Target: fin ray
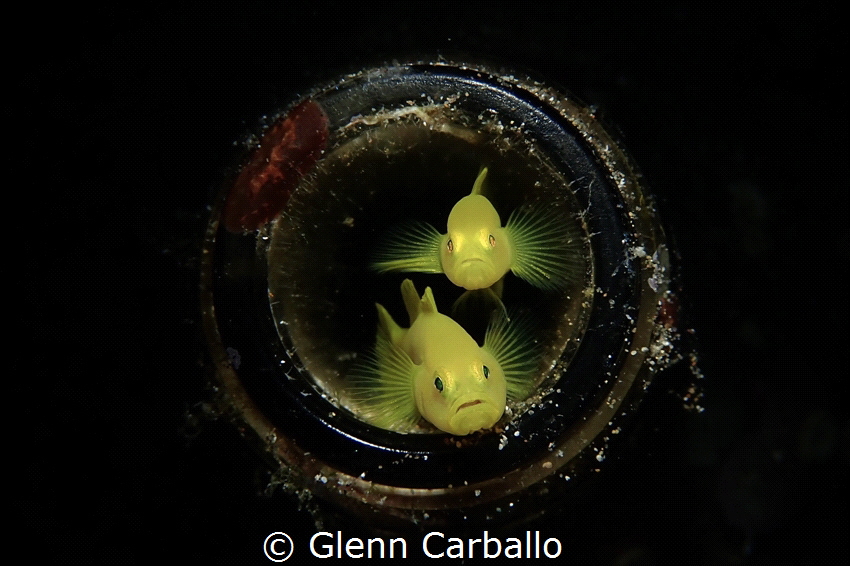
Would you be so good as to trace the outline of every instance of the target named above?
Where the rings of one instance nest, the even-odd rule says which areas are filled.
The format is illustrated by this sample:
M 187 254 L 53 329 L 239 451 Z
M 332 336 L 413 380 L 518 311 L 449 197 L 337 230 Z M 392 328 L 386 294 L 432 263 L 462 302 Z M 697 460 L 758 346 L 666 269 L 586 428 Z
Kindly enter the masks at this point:
M 562 289 L 583 276 L 584 266 L 581 250 L 581 235 L 577 225 L 570 219 L 565 220 L 555 209 L 538 205 L 516 209 L 509 218 L 506 227 L 514 246 L 514 256 L 511 269 L 514 274 L 536 287 L 546 290 Z
M 367 357 L 350 372 L 349 376 L 352 381 L 351 397 L 359 411 L 359 416 L 372 425 L 389 430 L 404 431 L 416 425 L 420 418 L 415 402 L 413 384 L 417 367 L 404 351 L 391 343 L 386 336 L 378 333 L 373 354 Z
M 509 319 L 500 312 L 495 312 L 492 317 L 485 336 L 484 349 L 490 352 L 500 364 L 507 383 L 507 396 L 509 401 L 521 400 L 527 397 L 535 384 L 534 374 L 536 370 L 539 357 L 539 348 L 534 337 L 534 326 L 530 317 L 526 315 L 515 315 Z
M 398 272 L 443 273 L 440 257 L 440 249 L 443 235 L 428 223 L 418 221 L 405 223 L 389 232 L 384 240 L 377 248 L 373 256 L 372 268 L 379 273 Z

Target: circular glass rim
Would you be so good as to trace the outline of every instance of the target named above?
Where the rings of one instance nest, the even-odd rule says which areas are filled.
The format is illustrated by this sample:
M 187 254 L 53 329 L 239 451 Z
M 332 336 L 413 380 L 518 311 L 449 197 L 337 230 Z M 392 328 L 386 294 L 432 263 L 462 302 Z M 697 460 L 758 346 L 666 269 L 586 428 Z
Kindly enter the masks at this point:
M 282 350 L 269 309 L 263 277 L 234 286 L 221 275 L 226 263 L 221 247 L 254 254 L 255 240 L 227 233 L 219 222 L 227 185 L 212 213 L 203 254 L 201 296 L 204 324 L 216 368 L 222 399 L 240 423 L 254 432 L 277 462 L 301 475 L 305 484 L 336 499 L 340 496 L 383 507 L 430 509 L 453 509 L 501 499 L 569 468 L 570 462 L 616 426 L 617 416 L 630 411 L 651 378 L 646 365 L 656 333 L 655 320 L 664 291 L 664 237 L 630 160 L 589 109 L 576 100 L 535 81 L 487 71 L 478 67 L 440 63 L 399 65 L 368 70 L 319 89 L 302 99 L 318 99 L 329 118 L 331 129 L 343 126 L 354 114 L 424 94 L 434 102 L 466 92 L 479 103 L 524 124 L 553 162 L 576 180 L 571 189 L 589 213 L 585 220 L 592 235 L 595 293 L 588 327 L 595 329 L 582 343 L 561 379 L 576 374 L 600 384 L 597 394 L 587 400 L 587 419 L 565 425 L 552 408 L 574 402 L 558 387 L 546 395 L 543 409 L 519 415 L 504 433 L 447 442 L 447 435 L 407 435 L 380 430 L 337 410 L 302 379 L 289 379 L 298 369 Z M 249 372 L 283 375 L 285 386 L 257 393 L 246 388 L 242 378 Z M 228 347 L 241 352 L 242 368 L 235 368 Z

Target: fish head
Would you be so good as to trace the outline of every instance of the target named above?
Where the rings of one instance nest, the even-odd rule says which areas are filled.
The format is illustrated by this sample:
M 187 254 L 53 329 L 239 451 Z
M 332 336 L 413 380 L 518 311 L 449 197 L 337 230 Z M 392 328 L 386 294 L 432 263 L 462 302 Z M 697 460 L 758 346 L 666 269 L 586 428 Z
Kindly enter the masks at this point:
M 499 214 L 487 198 L 478 194 L 472 194 L 461 199 L 453 208 L 449 215 L 447 224 L 448 232 L 443 236 L 441 248 L 441 261 L 442 269 L 452 283 L 469 290 L 488 288 L 501 279 L 510 268 L 512 247 L 507 232 L 502 228 Z
M 506 381 L 502 368 L 491 354 L 477 347 L 476 351 L 464 353 L 461 348 L 448 351 L 443 362 L 433 368 L 424 368 L 418 374 L 414 385 L 417 408 L 424 418 L 443 431 L 456 435 L 466 435 L 478 430 L 492 427 L 503 415 L 506 405 Z

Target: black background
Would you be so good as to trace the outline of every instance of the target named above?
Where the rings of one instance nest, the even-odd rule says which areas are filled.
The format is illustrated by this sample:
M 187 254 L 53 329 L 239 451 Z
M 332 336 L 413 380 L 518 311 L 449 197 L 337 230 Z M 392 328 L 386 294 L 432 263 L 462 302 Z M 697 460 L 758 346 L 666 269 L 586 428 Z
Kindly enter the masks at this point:
M 847 282 L 850 243 L 847 218 L 847 40 L 836 11 L 808 8 L 699 10 L 683 6 L 648 9 L 569 5 L 552 10 L 515 3 L 450 4 L 396 3 L 340 10 L 317 2 L 226 8 L 115 8 L 29 13 L 6 40 L 8 169 L 6 190 L 8 310 L 14 336 L 7 390 L 11 515 L 23 534 L 8 541 L 55 563 L 147 563 L 153 559 L 177 559 L 193 563 L 262 563 L 261 540 L 273 530 L 289 531 L 303 553 L 313 521 L 292 496 L 262 494 L 268 478 L 259 459 L 226 422 L 204 422 L 197 437 L 184 415 L 205 397 L 206 376 L 197 302 L 199 250 L 209 203 L 239 139 L 265 114 L 342 72 L 395 58 L 469 55 L 541 74 L 585 99 L 616 125 L 655 194 L 680 248 L 690 324 L 697 330 L 706 395 L 703 415 L 685 414 L 661 383 L 626 440 L 568 505 L 546 521 L 575 563 L 668 563 L 733 564 L 839 563 L 847 560 L 847 479 L 850 437 L 846 404 Z

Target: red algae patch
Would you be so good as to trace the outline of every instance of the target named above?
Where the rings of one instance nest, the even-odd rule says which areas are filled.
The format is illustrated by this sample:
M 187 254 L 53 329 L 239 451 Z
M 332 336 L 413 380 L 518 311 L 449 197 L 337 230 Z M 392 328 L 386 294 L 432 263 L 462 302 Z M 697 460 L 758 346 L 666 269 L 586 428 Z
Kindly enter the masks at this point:
M 294 108 L 286 117 L 279 121 L 264 134 L 259 145 L 239 174 L 226 200 L 223 216 L 224 225 L 231 232 L 238 233 L 256 230 L 276 217 L 286 205 L 291 194 L 303 176 L 313 168 L 325 148 L 329 134 L 327 117 L 320 105 L 311 100 L 306 100 Z

